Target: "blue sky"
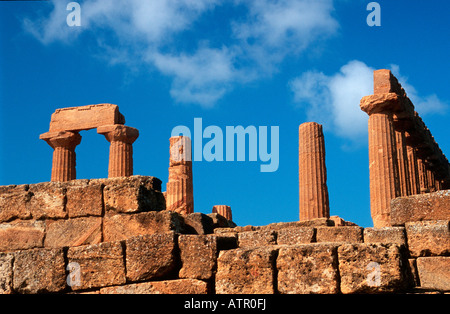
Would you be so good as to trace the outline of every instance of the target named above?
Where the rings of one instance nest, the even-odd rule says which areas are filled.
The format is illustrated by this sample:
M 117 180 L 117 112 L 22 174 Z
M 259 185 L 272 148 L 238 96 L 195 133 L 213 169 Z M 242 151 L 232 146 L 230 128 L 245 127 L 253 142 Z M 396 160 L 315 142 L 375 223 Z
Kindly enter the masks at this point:
M 279 166 L 276 172 L 260 172 L 261 161 L 208 161 L 194 162 L 194 207 L 197 212 L 210 213 L 213 205 L 226 204 L 232 207 L 234 220 L 240 225 L 262 225 L 274 222 L 298 220 L 298 127 L 302 122 L 315 121 L 324 125 L 331 215 L 336 215 L 365 227 L 370 226 L 368 153 L 367 144 L 367 116 L 358 108 L 361 96 L 372 94 L 372 70 L 390 68 L 400 81 L 445 154 L 450 153 L 450 141 L 448 137 L 450 52 L 450 2 L 441 0 L 425 1 L 378 1 L 381 9 L 381 26 L 369 27 L 366 22 L 368 1 L 332 0 L 309 1 L 305 0 L 184 0 L 113 1 L 109 0 L 78 1 L 81 9 L 81 26 L 69 27 L 66 22 L 68 1 L 1 1 L 0 9 L 0 185 L 50 181 L 52 150 L 38 135 L 48 130 L 51 114 L 58 108 L 103 103 L 117 104 L 127 120 L 125 124 L 139 129 L 140 135 L 134 145 L 134 174 L 155 176 L 167 183 L 169 160 L 169 137 L 174 126 L 184 125 L 194 130 L 194 118 L 202 118 L 203 128 L 214 125 L 225 131 L 226 126 L 279 126 Z M 77 178 L 99 178 L 107 176 L 109 142 L 92 130 L 80 132 L 83 138 L 77 150 Z

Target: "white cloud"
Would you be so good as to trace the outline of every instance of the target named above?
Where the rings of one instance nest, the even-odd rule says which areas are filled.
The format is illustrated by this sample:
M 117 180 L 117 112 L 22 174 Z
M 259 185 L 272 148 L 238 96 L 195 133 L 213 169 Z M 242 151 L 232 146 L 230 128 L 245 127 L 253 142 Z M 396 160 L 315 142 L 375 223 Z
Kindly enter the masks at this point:
M 226 93 L 231 83 L 237 79 L 238 72 L 234 69 L 233 62 L 233 54 L 225 48 L 221 49 L 201 48 L 192 55 L 181 54 L 179 55 L 172 55 L 156 53 L 151 54 L 152 62 L 161 72 L 174 78 L 173 84 L 170 92 L 172 97 L 178 102 L 197 103 L 203 106 L 207 107 L 211 106 Z
M 299 77 L 291 81 L 291 88 L 294 93 L 294 99 L 305 111 L 309 120 L 324 124 L 325 129 L 331 129 L 340 136 L 355 141 L 365 138 L 367 133 L 367 115 L 359 109 L 359 102 L 362 97 L 373 93 L 373 69 L 369 67 L 360 61 L 354 60 L 341 67 L 340 71 L 330 76 L 328 76 L 323 73 L 315 71 L 309 71 L 304 73 Z
M 259 43 L 271 47 L 276 47 L 280 48 L 286 44 L 303 47 L 318 36 L 332 33 L 337 29 L 338 25 L 337 21 L 330 15 L 333 10 L 332 0 L 283 0 L 279 1 L 265 0 L 242 0 L 238 3 L 244 3 L 248 6 L 250 18 L 246 21 L 239 23 L 234 23 L 234 31 L 238 37 L 246 41 L 255 40 Z
M 282 0 L 278 1 L 266 0 L 236 0 L 237 3 L 246 5 L 248 9 L 248 15 L 244 21 L 232 22 L 233 35 L 237 38 L 247 57 L 259 65 L 260 74 L 271 75 L 276 69 L 278 64 L 289 54 L 297 54 L 303 51 L 313 42 L 335 33 L 339 25 L 332 15 L 333 9 L 333 0 Z
M 243 83 L 273 74 L 280 63 L 286 56 L 299 53 L 314 42 L 322 38 L 335 33 L 338 23 L 332 16 L 333 0 L 235 0 L 231 1 L 207 0 L 154 0 L 150 1 L 134 0 L 125 1 L 113 0 L 100 0 L 80 1 L 81 9 L 81 27 L 68 27 L 66 23 L 67 11 L 65 1 L 51 0 L 53 7 L 49 16 L 32 20 L 28 18 L 24 20 L 24 28 L 44 44 L 55 42 L 69 43 L 83 36 L 91 36 L 90 43 L 96 43 L 97 47 L 90 47 L 90 51 L 107 59 L 110 64 L 123 63 L 127 65 L 135 64 L 134 68 L 154 69 L 172 78 L 173 82 L 170 92 L 175 101 L 185 103 L 195 103 L 208 107 L 212 106 L 237 83 Z M 217 43 L 216 38 L 208 38 L 195 24 L 208 12 L 220 9 L 224 5 L 231 6 L 236 15 L 230 16 L 229 25 L 219 26 L 232 29 L 224 43 Z M 215 41 L 216 45 L 208 44 Z

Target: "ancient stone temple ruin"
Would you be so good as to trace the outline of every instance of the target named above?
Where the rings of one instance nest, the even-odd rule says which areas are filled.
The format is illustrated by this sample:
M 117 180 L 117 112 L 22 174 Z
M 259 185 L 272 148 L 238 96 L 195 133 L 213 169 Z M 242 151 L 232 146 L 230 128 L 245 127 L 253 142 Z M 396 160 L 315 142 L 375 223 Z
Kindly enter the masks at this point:
M 48 132 L 40 135 L 40 139 L 44 140 L 54 149 L 53 158 L 51 181 L 62 182 L 68 181 L 76 179 L 76 156 L 75 149 L 81 142 L 80 131 L 97 128 L 97 133 L 103 134 L 110 144 L 110 148 L 108 174 L 109 178 L 116 177 L 129 176 L 133 175 L 133 149 L 132 144 L 138 138 L 139 134 L 138 130 L 124 125 L 125 121 L 124 116 L 120 113 L 117 105 L 109 104 L 100 104 L 80 107 L 57 109 L 51 116 L 50 128 Z
M 419 115 L 414 111 L 414 107 L 404 90 L 389 70 L 376 70 L 374 74 L 374 94 L 361 99 L 360 108 L 369 115 L 368 129 L 369 133 L 369 157 L 371 208 L 372 217 L 375 227 L 390 226 L 390 203 L 393 198 L 450 189 L 450 164 Z
M 139 134 L 136 129 L 124 126 L 125 120 L 116 105 L 103 104 L 57 110 L 52 116 L 49 131 L 39 136 L 54 149 L 51 182 L 18 185 L 0 186 L 0 294 L 77 293 L 102 294 L 145 293 L 186 294 L 323 294 L 382 293 L 448 293 L 450 289 L 450 178 L 449 163 L 394 76 L 387 69 L 374 72 L 374 94 L 363 98 L 360 105 L 369 116 L 370 201 L 374 227 L 363 228 L 336 216 L 330 216 L 325 159 L 324 138 L 321 125 L 312 122 L 299 125 L 299 221 L 274 223 L 264 226 L 237 226 L 232 220 L 231 206 L 212 205 L 212 214 L 194 212 L 193 174 L 190 138 L 180 136 L 169 139 L 170 154 L 168 182 L 164 193 L 162 181 L 155 177 L 133 175 L 132 146 Z M 76 180 L 75 148 L 81 141 L 80 131 L 94 128 L 110 142 L 109 178 Z

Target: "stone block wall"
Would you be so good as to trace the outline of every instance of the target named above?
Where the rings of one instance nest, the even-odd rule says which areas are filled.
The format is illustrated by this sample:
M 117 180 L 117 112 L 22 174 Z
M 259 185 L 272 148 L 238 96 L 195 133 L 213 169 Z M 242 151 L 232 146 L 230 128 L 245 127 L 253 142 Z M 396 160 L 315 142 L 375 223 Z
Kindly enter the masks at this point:
M 368 293 L 431 292 L 438 293 L 450 291 L 450 235 L 448 219 L 406 222 L 393 227 L 375 228 L 362 228 L 335 217 L 331 219 L 322 218 L 299 222 L 276 223 L 265 226 L 237 227 L 220 215 L 195 213 L 186 216 L 165 209 L 164 199 L 160 190 L 161 181 L 152 177 L 135 177 L 94 180 L 77 180 L 64 183 L 47 183 L 0 187 L 0 294 L 73 293 L 178 293 L 201 294 L 258 293 Z

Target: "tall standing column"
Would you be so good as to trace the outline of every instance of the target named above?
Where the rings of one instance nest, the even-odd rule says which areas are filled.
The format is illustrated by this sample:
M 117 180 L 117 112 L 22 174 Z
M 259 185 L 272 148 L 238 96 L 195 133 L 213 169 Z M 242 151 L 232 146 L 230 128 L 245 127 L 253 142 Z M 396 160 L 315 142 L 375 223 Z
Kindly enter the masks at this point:
M 390 201 L 400 195 L 400 190 L 398 165 L 396 143 L 393 121 L 393 114 L 401 104 L 399 97 L 396 93 L 385 93 L 362 97 L 360 104 L 360 108 L 369 115 L 368 127 L 369 143 L 370 198 L 371 210 L 372 219 L 375 227 L 384 227 L 390 225 Z
M 369 156 L 370 188 L 371 212 L 374 227 L 381 227 L 390 226 L 390 201 L 400 195 L 400 191 L 398 177 L 398 166 L 397 161 L 395 137 L 392 123 L 392 119 L 389 115 L 380 113 L 370 115 L 368 124 L 369 140 Z
M 51 181 L 60 182 L 70 181 L 76 179 L 76 157 L 75 148 L 81 141 L 81 137 L 78 132 L 61 131 L 63 132 L 48 132 L 41 135 L 40 138 L 46 141 L 54 150 L 53 155 L 52 168 Z
M 299 217 L 300 221 L 316 218 L 329 217 L 330 215 L 328 193 L 326 182 L 327 178 L 325 160 L 325 152 L 324 137 L 321 125 L 314 122 L 303 123 L 299 127 Z
M 139 135 L 139 131 L 134 128 L 122 125 L 108 125 L 106 126 L 97 127 L 97 133 L 103 134 L 110 143 L 109 165 L 108 170 L 108 178 L 119 177 L 133 176 L 133 149 L 132 145 Z
M 189 137 L 182 136 L 170 137 L 170 152 L 169 175 L 166 192 L 166 209 L 169 210 L 175 211 L 181 214 L 189 214 L 194 212 L 193 187 L 192 162 L 191 141 Z

